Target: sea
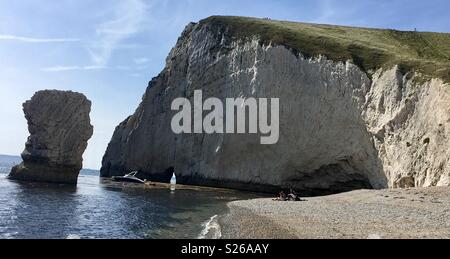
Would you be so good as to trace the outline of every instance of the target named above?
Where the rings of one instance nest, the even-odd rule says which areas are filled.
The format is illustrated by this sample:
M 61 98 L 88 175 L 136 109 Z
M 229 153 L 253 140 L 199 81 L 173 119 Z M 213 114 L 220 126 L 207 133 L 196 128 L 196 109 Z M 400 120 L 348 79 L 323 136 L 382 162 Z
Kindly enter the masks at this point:
M 6 178 L 13 166 L 21 162 L 20 157 L 4 156 L 0 155 L 0 239 L 216 239 L 221 238 L 221 231 L 222 227 L 219 223 L 219 218 L 228 212 L 227 203 L 236 200 L 256 198 L 257 194 L 227 190 L 162 188 L 156 189 L 142 188 L 131 183 L 116 183 L 107 179 L 101 179 L 97 170 L 83 170 L 80 175 L 78 185 L 74 187 L 63 185 L 15 182 Z

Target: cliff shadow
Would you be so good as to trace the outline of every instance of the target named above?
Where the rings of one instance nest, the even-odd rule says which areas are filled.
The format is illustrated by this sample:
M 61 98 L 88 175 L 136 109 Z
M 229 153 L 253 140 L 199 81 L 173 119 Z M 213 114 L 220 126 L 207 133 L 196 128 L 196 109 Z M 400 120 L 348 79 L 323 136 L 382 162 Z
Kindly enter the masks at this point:
M 165 183 L 170 183 L 171 180 L 175 172 L 175 168 L 171 166 L 172 167 L 169 167 L 165 170 L 160 173 L 155 174 L 153 173 L 148 173 L 140 171 L 139 172 L 138 176 L 139 178 L 148 180 L 156 182 Z

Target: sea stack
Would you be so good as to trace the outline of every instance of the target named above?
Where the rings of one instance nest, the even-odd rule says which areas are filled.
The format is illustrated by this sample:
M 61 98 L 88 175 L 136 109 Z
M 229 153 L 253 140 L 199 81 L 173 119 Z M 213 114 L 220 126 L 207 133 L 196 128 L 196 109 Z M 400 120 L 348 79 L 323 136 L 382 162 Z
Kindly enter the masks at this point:
M 13 168 L 10 174 L 10 178 L 14 180 L 44 182 L 66 184 L 76 184 L 80 170 L 82 169 L 82 156 L 93 133 L 93 127 L 90 122 L 90 118 L 91 102 L 82 94 L 69 91 L 46 90 L 37 92 L 31 99 L 23 104 L 23 109 L 28 123 L 28 127 L 30 134 L 24 152 L 22 153 L 23 163 Z

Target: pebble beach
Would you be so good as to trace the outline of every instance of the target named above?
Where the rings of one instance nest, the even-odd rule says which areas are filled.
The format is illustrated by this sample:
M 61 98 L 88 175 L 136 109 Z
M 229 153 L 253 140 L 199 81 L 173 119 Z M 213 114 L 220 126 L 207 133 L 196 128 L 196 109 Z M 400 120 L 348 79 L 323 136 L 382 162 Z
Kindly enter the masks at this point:
M 258 199 L 232 202 L 228 204 L 230 210 L 229 214 L 221 218 L 222 232 L 222 238 L 227 239 L 243 238 L 256 239 L 391 239 L 441 238 L 450 239 L 450 187 L 437 187 L 435 188 L 375 190 L 364 190 L 322 197 L 307 198 L 302 202 L 281 202 L 270 199 Z

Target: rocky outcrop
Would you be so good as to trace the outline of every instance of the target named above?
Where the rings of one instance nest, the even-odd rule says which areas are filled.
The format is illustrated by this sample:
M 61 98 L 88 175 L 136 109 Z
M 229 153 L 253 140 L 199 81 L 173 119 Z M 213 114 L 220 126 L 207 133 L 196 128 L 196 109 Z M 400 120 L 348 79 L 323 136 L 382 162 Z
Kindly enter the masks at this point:
M 362 116 L 367 125 L 367 130 L 371 135 L 376 149 L 383 166 L 383 171 L 387 178 L 389 187 L 400 188 L 441 186 L 450 186 L 450 123 L 450 87 L 437 79 L 421 84 L 415 83 L 414 79 L 408 79 L 408 75 L 404 75 L 396 68 L 386 71 L 378 71 L 370 89 L 366 94 L 366 103 L 362 111 Z
M 134 114 L 117 127 L 103 160 L 102 177 L 121 175 L 138 169 L 147 180 L 168 182 L 174 170 L 179 183 L 234 188 L 256 191 L 275 192 L 282 188 L 294 188 L 305 194 L 322 194 L 365 188 L 440 186 L 450 184 L 450 154 L 447 148 L 450 144 L 450 107 L 450 88 L 439 79 L 417 84 L 417 74 L 405 74 L 396 66 L 386 69 L 379 69 L 371 79 L 365 71 L 351 62 L 332 61 L 322 56 L 308 58 L 282 45 L 263 44 L 258 37 L 248 40 L 239 40 L 228 36 L 226 31 L 206 25 L 189 24 L 167 59 L 167 64 L 162 73 L 151 81 L 140 105 Z M 204 99 L 214 97 L 224 100 L 228 98 L 280 98 L 280 139 L 276 145 L 261 145 L 259 136 L 246 134 L 173 134 L 171 128 L 171 120 L 175 113 L 171 108 L 171 103 L 175 98 L 184 97 L 193 101 L 194 90 L 202 89 Z
M 38 92 L 28 101 L 22 106 L 28 123 L 28 127 L 30 134 L 24 152 L 22 153 L 23 163 L 13 168 L 10 177 L 11 179 L 27 181 L 33 181 L 57 183 L 70 184 L 76 184 L 79 173 L 82 167 L 82 156 L 87 146 L 87 143 L 93 133 L 93 127 L 90 123 L 90 119 L 89 115 L 91 108 L 91 102 L 83 95 L 79 93 L 50 90 Z

